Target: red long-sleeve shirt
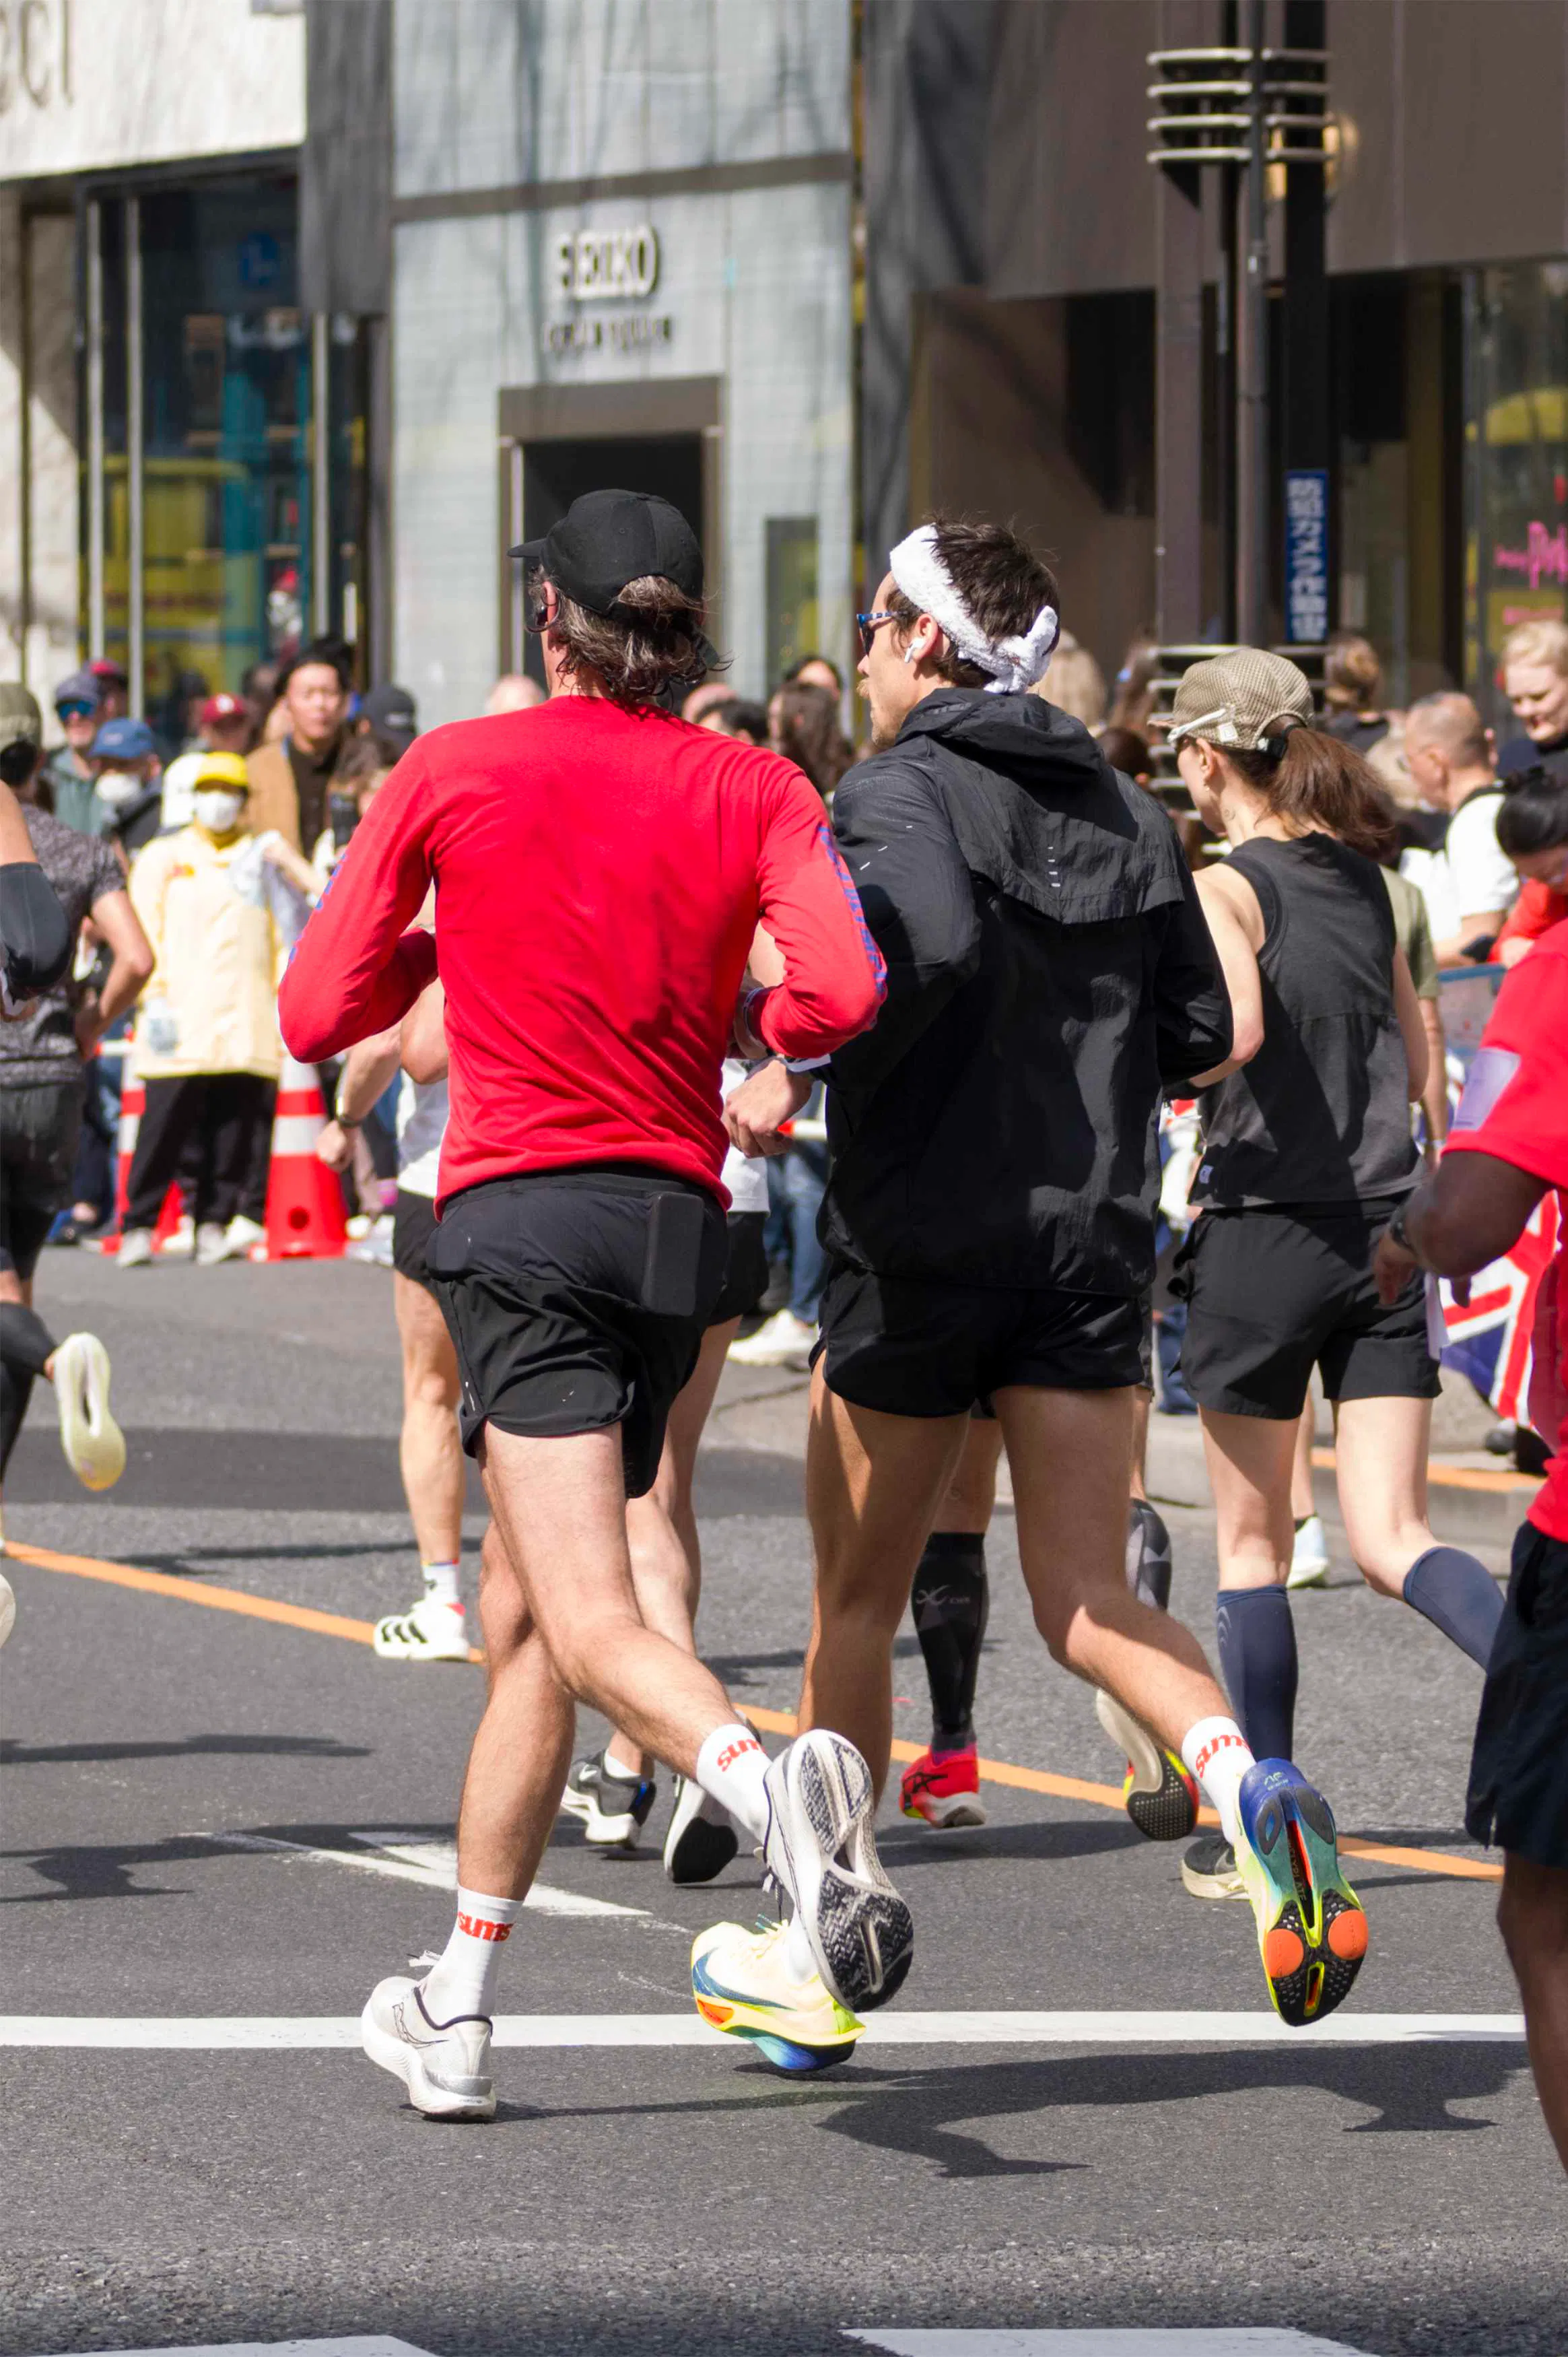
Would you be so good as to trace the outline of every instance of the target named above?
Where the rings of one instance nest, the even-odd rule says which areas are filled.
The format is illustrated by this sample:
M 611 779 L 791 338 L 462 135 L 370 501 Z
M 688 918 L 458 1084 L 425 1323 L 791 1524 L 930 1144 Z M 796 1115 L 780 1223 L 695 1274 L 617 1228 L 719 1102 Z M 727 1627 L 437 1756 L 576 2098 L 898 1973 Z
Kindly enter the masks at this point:
M 823 1056 L 868 1026 L 881 1003 L 885 972 L 815 793 L 797 769 L 777 757 L 660 713 L 635 713 L 596 697 L 558 696 L 540 708 L 441 727 L 418 739 L 373 801 L 293 955 L 279 998 L 283 1035 L 296 1058 L 316 1062 L 399 1019 L 438 970 L 445 986 L 451 1114 L 440 1164 L 441 1200 L 484 1179 L 610 1159 L 649 1164 L 709 1187 L 723 1199 L 719 1071 L 753 932 L 760 917 L 782 952 L 787 979 L 754 1006 L 752 1023 L 769 1047 L 790 1056 Z M 435 934 L 407 931 L 435 881 Z

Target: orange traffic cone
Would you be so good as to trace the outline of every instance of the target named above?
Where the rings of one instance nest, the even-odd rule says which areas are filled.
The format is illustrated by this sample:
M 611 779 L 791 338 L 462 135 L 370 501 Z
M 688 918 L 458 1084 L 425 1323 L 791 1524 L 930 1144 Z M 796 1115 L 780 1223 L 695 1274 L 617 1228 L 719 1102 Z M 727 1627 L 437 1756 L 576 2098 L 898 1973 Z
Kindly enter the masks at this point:
M 346 1218 L 338 1177 L 317 1157 L 316 1144 L 326 1121 L 326 1109 L 315 1070 L 285 1055 L 279 1087 L 266 1204 L 266 1258 L 342 1256 L 347 1242 Z

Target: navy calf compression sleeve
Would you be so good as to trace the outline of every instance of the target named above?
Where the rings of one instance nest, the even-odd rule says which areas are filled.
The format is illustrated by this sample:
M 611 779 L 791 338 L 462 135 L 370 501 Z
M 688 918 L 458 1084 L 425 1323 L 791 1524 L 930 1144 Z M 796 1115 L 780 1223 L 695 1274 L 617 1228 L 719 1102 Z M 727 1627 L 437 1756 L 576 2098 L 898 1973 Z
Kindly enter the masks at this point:
M 1504 1609 L 1503 1594 L 1483 1565 L 1475 1556 L 1450 1545 L 1437 1544 L 1424 1552 L 1408 1570 L 1402 1587 L 1404 1599 L 1485 1669 Z
M 1256 1758 L 1291 1758 L 1299 1666 L 1290 1600 L 1283 1586 L 1261 1588 L 1221 1590 L 1217 1598 L 1216 1624 L 1222 1673 L 1239 1723 Z

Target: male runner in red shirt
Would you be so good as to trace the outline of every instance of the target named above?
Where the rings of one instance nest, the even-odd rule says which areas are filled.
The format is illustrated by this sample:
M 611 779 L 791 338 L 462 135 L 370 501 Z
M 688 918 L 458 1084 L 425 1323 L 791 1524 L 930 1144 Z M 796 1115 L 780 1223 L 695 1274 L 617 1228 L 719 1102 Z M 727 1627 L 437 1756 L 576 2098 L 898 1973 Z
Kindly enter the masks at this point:
M 672 717 L 655 699 L 703 671 L 702 554 L 685 521 L 663 500 L 608 490 L 580 498 L 544 541 L 521 548 L 553 697 L 544 706 L 436 729 L 419 738 L 374 801 L 296 951 L 279 1003 L 290 1051 L 316 1061 L 399 1019 L 438 967 L 446 995 L 451 1104 L 428 1266 L 457 1350 L 465 1445 L 478 1460 L 528 1636 L 499 1666 L 470 1760 L 459 1822 L 456 1927 L 425 1980 L 384 1979 L 364 2011 L 365 2049 L 429 2115 L 489 2118 L 496 2106 L 488 2058 L 496 1963 L 549 1838 L 571 1760 L 576 1697 L 703 1788 L 748 1832 L 793 1902 L 820 1976 L 790 2028 L 804 2066 L 841 2057 L 859 2028 L 846 2009 L 885 2003 L 908 1970 L 912 1927 L 875 1857 L 871 1777 L 853 1744 L 817 1732 L 770 1762 L 710 1671 L 641 1621 L 628 1561 L 624 1503 L 653 1482 L 669 1408 L 694 1364 L 725 1265 L 720 1065 L 734 1024 L 744 1052 L 818 1058 L 868 1026 L 881 1004 L 885 974 L 812 789 L 789 762 Z M 783 953 L 785 981 L 737 1003 L 759 920 Z M 434 883 L 435 935 L 409 929 Z
M 1490 1657 L 1472 1762 L 1466 1823 L 1474 1839 L 1498 1842 L 1506 1855 L 1499 1922 L 1523 1998 L 1530 2055 L 1543 2111 L 1561 2158 L 1568 2168 L 1568 920 L 1550 931 L 1506 977 L 1470 1070 L 1440 1168 L 1402 1208 L 1379 1243 L 1372 1267 L 1384 1301 L 1395 1299 L 1415 1265 L 1464 1280 L 1510 1249 L 1549 1190 L 1557 1189 L 1558 1252 L 1540 1287 L 1532 1347 L 1530 1421 L 1552 1451 L 1547 1480 L 1516 1537 L 1507 1604 Z

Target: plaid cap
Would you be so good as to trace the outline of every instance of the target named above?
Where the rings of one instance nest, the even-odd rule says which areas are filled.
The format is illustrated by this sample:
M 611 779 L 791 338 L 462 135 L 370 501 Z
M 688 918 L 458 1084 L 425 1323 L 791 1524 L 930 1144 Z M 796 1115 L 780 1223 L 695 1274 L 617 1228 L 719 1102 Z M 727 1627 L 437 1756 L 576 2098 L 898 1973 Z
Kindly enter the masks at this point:
M 20 683 L 0 681 L 0 751 L 19 741 L 37 746 L 41 743 L 43 731 L 41 711 L 36 697 Z
M 1186 737 L 1200 736 L 1217 747 L 1250 750 L 1269 749 L 1294 726 L 1311 725 L 1316 715 L 1311 688 L 1304 673 L 1289 660 L 1259 649 L 1244 648 L 1195 663 L 1184 673 L 1176 694 L 1167 741 L 1173 746 Z

